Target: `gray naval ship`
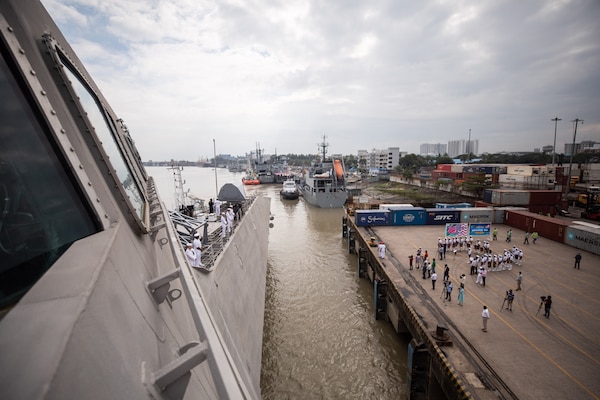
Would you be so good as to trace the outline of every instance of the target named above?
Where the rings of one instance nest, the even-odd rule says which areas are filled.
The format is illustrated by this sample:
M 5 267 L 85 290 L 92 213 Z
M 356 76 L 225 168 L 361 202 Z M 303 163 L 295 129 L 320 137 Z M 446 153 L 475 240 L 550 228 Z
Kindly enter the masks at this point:
M 147 175 L 131 136 L 122 120 L 117 116 L 42 5 L 35 0 L 0 0 L 0 281 L 0 399 L 259 399 L 270 199 L 261 197 L 247 200 L 234 231 L 215 256 L 209 273 L 188 266 L 176 229 L 155 188 L 153 179 Z
M 343 162 L 342 158 L 336 159 L 327 159 L 327 152 L 328 144 L 324 135 L 323 140 L 320 144 L 320 158 L 312 161 L 310 167 L 304 171 L 303 180 L 299 186 L 301 194 L 308 203 L 321 208 L 337 208 L 341 207 L 345 204 L 348 197 Z

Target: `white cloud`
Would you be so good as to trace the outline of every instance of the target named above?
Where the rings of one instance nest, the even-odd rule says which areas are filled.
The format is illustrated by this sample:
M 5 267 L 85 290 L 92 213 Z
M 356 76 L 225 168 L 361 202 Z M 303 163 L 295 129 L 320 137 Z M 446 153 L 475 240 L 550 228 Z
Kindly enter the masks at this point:
M 587 120 L 578 131 L 578 137 L 600 141 L 600 43 L 600 6 L 591 0 L 556 1 L 540 6 L 530 2 L 486 2 L 474 1 L 411 3 L 381 0 L 375 3 L 344 1 L 315 2 L 310 0 L 264 1 L 155 0 L 148 2 L 113 0 L 43 0 L 117 112 L 127 123 L 144 159 L 194 158 L 212 155 L 212 139 L 225 144 L 219 151 L 241 155 L 254 149 L 257 141 L 269 152 L 313 153 L 322 134 L 327 134 L 333 152 L 356 153 L 357 149 L 398 146 L 404 151 L 417 152 L 421 143 L 466 138 L 469 128 L 483 151 L 528 150 L 552 143 L 554 124 L 549 120 L 556 116 L 564 120 L 559 126 L 557 145 L 570 141 L 572 127 L 566 122 L 576 117 Z

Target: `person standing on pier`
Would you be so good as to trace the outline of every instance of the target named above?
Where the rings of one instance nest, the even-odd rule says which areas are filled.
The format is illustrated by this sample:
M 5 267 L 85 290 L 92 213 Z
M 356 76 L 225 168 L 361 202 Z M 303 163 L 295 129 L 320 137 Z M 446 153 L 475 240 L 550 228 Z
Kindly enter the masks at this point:
M 529 244 L 529 232 L 526 232 L 525 235 L 523 244 Z
M 493 240 L 497 240 L 497 236 L 498 232 L 497 228 L 494 228 L 493 233 Z
M 447 264 L 445 264 L 444 272 L 443 275 L 443 279 L 444 281 L 448 281 L 449 279 L 449 268 Z
M 450 301 L 451 301 L 451 297 L 452 289 L 453 289 L 452 282 L 448 281 L 448 284 L 446 286 L 447 300 Z
M 461 284 L 460 288 L 459 286 L 458 299 L 458 304 L 461 306 L 465 305 L 464 304 L 464 286 Z
M 514 291 L 513 293 L 512 289 L 509 289 L 506 293 L 507 306 L 506 309 L 510 311 L 512 311 L 512 304 L 514 300 L 515 296 Z
M 384 242 L 383 241 L 380 241 L 379 245 L 378 243 L 378 250 L 379 258 L 384 259 L 385 259 L 386 251 L 386 246 Z
M 546 316 L 546 318 L 549 318 L 552 304 L 551 296 L 549 294 L 544 301 L 544 306 L 545 312 L 544 316 Z
M 534 231 L 532 234 L 533 245 L 534 243 L 535 245 L 538 238 L 539 235 L 537 231 Z
M 523 278 L 522 272 L 520 271 L 519 270 L 519 274 L 516 279 L 517 281 L 517 286 L 516 291 L 520 291 L 521 290 L 521 286 Z
M 435 290 L 435 286 L 437 279 L 437 273 L 433 272 L 431 276 L 432 288 L 432 290 Z
M 482 318 L 483 326 L 482 331 L 487 332 L 487 324 L 490 317 L 489 311 L 487 307 L 484 304 L 482 314 Z
M 575 263 L 574 268 L 580 269 L 580 262 L 582 257 L 580 253 L 577 253 L 575 257 Z
M 512 238 L 512 231 L 510 228 L 507 233 L 506 240 L 507 243 L 510 243 Z
M 208 206 L 209 204 L 209 212 L 211 215 L 214 211 L 214 203 L 212 197 L 209 201 Z
M 421 265 L 422 260 L 421 255 L 418 251 L 417 253 L 416 258 L 416 269 L 419 269 Z
M 413 255 L 411 255 L 413 254 L 409 255 L 408 260 L 409 258 L 409 270 L 413 270 Z

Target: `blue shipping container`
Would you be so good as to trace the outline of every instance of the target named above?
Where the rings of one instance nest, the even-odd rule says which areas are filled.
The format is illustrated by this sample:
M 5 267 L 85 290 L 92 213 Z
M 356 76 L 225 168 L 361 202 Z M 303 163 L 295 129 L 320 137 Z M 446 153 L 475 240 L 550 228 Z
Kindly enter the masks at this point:
M 417 207 L 413 208 L 402 208 L 390 207 L 391 217 L 391 225 L 397 226 L 404 225 L 426 225 L 426 212 L 424 208 Z
M 358 226 L 385 226 L 390 225 L 390 210 L 355 210 L 355 224 Z
M 447 223 L 456 223 L 460 222 L 460 211 L 449 209 L 431 208 L 426 210 L 426 225 L 443 225 Z

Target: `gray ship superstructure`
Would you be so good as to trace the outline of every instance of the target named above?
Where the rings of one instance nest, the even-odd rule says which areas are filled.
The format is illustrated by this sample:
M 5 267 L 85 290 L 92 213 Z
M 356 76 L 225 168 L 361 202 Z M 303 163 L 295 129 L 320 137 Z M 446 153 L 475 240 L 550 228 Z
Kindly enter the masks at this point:
M 245 201 L 243 214 L 228 239 L 205 244 L 211 252 L 212 272 L 202 272 L 189 266 L 175 228 L 152 180 L 147 174 L 123 120 L 119 119 L 42 5 L 36 0 L 1 0 L 0 5 L 0 248 L 0 399 L 82 398 L 93 399 L 259 399 L 270 199 L 261 197 Z
M 328 145 L 323 136 L 323 141 L 320 145 L 321 150 L 320 159 L 312 161 L 310 167 L 305 170 L 302 183 L 300 184 L 301 194 L 308 203 L 321 208 L 335 208 L 342 207 L 346 202 L 348 195 L 346 187 L 344 167 L 342 158 L 336 159 L 328 159 L 326 155 Z

